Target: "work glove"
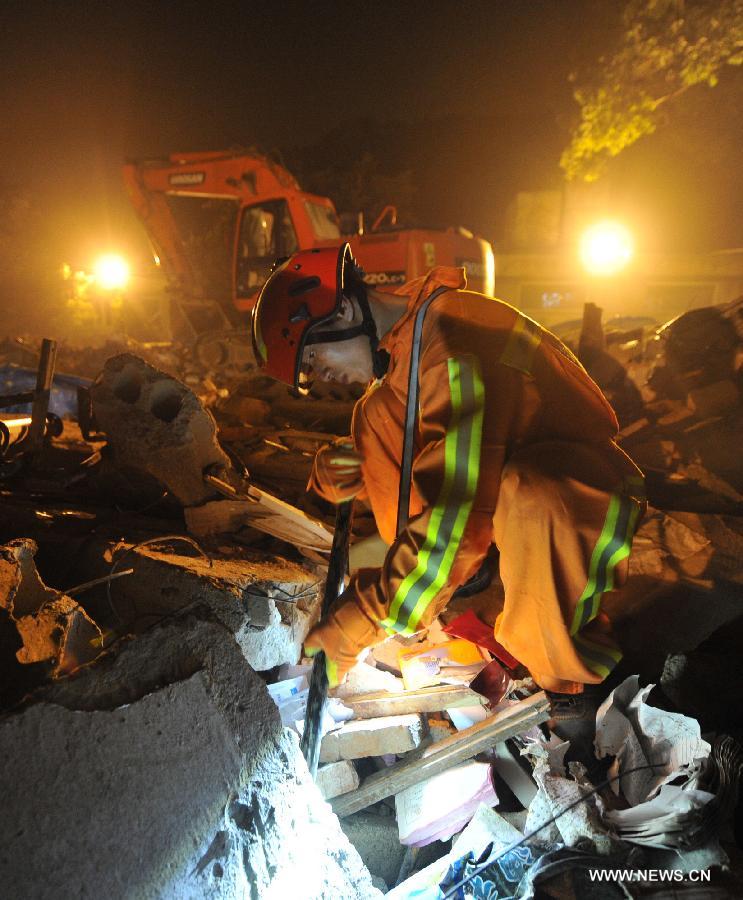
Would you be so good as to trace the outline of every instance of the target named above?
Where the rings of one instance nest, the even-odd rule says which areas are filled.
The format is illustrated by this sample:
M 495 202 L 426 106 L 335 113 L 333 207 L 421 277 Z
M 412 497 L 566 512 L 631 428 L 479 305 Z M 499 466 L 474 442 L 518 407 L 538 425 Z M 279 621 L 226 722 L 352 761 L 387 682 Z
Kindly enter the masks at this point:
M 309 487 L 331 502 L 336 504 L 353 499 L 364 487 L 363 477 L 361 471 L 362 458 L 357 453 L 350 437 L 343 437 L 335 440 L 319 449 L 315 456 Z
M 374 643 L 374 629 L 365 629 L 368 633 L 359 632 L 358 618 L 353 604 L 345 603 L 339 597 L 339 603 L 321 622 L 312 629 L 305 640 L 304 651 L 306 656 L 313 657 L 321 650 L 325 651 L 326 665 L 329 687 L 333 688 L 343 683 L 349 671 L 356 665 L 359 656 L 366 648 Z

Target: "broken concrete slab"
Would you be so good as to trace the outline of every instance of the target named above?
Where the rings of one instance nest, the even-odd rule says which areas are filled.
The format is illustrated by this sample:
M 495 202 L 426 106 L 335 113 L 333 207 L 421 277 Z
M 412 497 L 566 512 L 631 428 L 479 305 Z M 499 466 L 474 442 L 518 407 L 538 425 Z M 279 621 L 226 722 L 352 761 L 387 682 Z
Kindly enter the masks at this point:
M 339 760 L 319 767 L 316 775 L 315 782 L 323 797 L 328 800 L 341 795 L 357 788 L 360 783 L 359 776 L 351 760 Z
M 61 595 L 53 601 L 46 603 L 36 614 L 22 617 L 15 622 L 24 647 L 17 652 L 18 661 L 23 664 L 46 662 L 52 664 L 52 674 L 57 676 L 74 671 L 78 667 L 95 659 L 101 652 L 101 631 L 95 623 L 73 599 Z
M 220 625 L 191 619 L 173 622 L 125 644 L 101 662 L 47 688 L 36 702 L 0 722 L 4 814 L 0 820 L 0 882 L 7 897 L 100 896 L 102 884 L 106 897 L 216 898 L 293 896 L 366 898 L 379 897 L 368 873 L 309 777 L 295 737 L 281 728 L 278 713 L 263 684 L 246 663 L 233 636 Z
M 332 762 L 343 759 L 348 760 L 390 754 L 405 753 L 418 747 L 426 733 L 422 716 L 411 714 L 361 720 L 353 720 L 324 736 L 321 745 L 320 762 Z
M 152 366 L 134 354 L 124 353 L 109 358 L 90 390 L 96 424 L 105 432 L 115 460 L 122 467 L 142 471 L 155 478 L 185 506 L 197 505 L 215 496 L 215 490 L 203 482 L 206 469 L 232 470 L 231 462 L 218 443 L 214 418 L 186 385 Z
M 141 631 L 161 618 L 195 606 L 207 609 L 234 634 L 248 663 L 259 672 L 286 663 L 298 663 L 306 634 L 319 616 L 321 578 L 309 568 L 276 556 L 241 550 L 241 558 L 213 551 L 210 557 L 184 555 L 179 542 L 133 548 L 133 544 L 105 541 L 88 547 L 81 562 L 86 577 L 93 578 L 108 574 L 114 561 L 134 569 L 134 573 L 110 585 L 110 596 L 117 615 L 128 630 Z
M 46 602 L 54 599 L 59 593 L 45 586 L 36 569 L 34 558 L 38 548 L 35 542 L 29 539 L 17 539 L 0 548 L 0 606 L 5 608 L 16 618 L 36 613 Z
M 20 539 L 0 547 L 0 606 L 7 610 L 9 621 L 17 631 L 21 644 L 15 654 L 17 661 L 23 665 L 38 663 L 48 664 L 50 673 L 55 676 L 70 672 L 80 665 L 90 662 L 100 654 L 101 631 L 75 600 L 46 586 L 41 579 L 33 561 L 38 546 L 30 539 Z

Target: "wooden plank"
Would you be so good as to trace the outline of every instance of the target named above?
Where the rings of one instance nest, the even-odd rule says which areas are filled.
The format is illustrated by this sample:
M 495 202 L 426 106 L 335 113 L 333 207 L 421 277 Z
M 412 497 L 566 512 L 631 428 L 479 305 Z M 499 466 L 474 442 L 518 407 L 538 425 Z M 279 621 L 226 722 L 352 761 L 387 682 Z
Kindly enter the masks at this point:
M 507 739 L 547 720 L 550 715 L 548 697 L 541 691 L 496 715 L 428 747 L 418 759 L 404 759 L 396 764 L 365 779 L 358 789 L 334 800 L 331 807 L 338 816 L 346 816 L 365 808 L 418 782 L 446 770 Z
M 486 703 L 487 699 L 467 686 L 459 685 L 440 685 L 412 691 L 394 692 L 380 691 L 359 695 L 343 700 L 343 704 L 353 710 L 355 718 L 363 719 L 403 714 L 438 712 L 451 707 L 469 706 Z
M 199 507 L 193 507 L 185 509 L 185 518 L 188 531 L 198 537 L 237 531 L 243 526 L 249 526 L 268 533 L 301 547 L 306 547 L 319 552 L 330 552 L 334 532 L 318 519 L 313 518 L 297 508 L 252 485 L 248 485 L 243 494 L 220 479 L 207 475 L 204 479 L 219 491 L 232 499 L 210 501 Z

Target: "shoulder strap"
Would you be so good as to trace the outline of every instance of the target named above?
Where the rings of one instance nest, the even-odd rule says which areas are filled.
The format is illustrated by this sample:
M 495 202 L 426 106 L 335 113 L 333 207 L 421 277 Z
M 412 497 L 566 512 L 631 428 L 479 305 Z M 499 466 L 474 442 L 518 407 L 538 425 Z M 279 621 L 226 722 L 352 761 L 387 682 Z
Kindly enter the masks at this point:
M 434 299 L 452 288 L 442 285 L 434 291 L 421 306 L 415 318 L 410 359 L 407 400 L 405 414 L 403 446 L 399 487 L 396 534 L 399 535 L 407 526 L 409 518 L 409 509 L 411 488 L 414 441 L 419 393 L 419 369 L 422 333 L 425 315 Z

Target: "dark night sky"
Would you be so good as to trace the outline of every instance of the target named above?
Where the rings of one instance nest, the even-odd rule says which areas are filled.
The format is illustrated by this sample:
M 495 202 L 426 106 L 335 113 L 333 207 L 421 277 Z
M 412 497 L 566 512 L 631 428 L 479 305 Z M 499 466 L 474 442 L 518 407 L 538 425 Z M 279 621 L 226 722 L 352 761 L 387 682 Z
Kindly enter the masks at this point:
M 525 0 L 325 2 L 159 3 L 7 0 L 0 9 L 0 181 L 29 188 L 43 203 L 44 217 L 57 252 L 81 257 L 107 242 L 121 246 L 141 241 L 120 186 L 119 167 L 125 157 L 243 145 L 280 149 L 291 163 L 316 153 L 360 155 L 370 142 L 386 165 L 413 167 L 426 194 L 420 206 L 429 218 L 472 225 L 488 237 L 497 237 L 506 205 L 518 189 L 559 186 L 557 161 L 573 106 L 567 74 L 605 49 L 619 6 L 607 0 Z M 680 147 L 693 154 L 696 143 L 664 135 L 628 157 L 618 175 L 628 194 L 648 194 L 651 220 L 662 229 L 665 215 L 674 236 L 690 239 L 677 223 L 688 211 L 677 197 L 688 194 L 689 164 L 679 162 Z M 665 153 L 673 155 L 681 182 L 658 185 L 657 166 L 667 172 Z M 714 115 L 697 138 L 702 146 L 718 143 Z M 724 230 L 711 239 L 732 242 L 741 236 Z M 705 174 L 691 180 L 704 194 Z M 344 132 L 337 142 L 326 137 L 340 127 Z M 730 197 L 725 183 L 713 188 Z

